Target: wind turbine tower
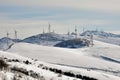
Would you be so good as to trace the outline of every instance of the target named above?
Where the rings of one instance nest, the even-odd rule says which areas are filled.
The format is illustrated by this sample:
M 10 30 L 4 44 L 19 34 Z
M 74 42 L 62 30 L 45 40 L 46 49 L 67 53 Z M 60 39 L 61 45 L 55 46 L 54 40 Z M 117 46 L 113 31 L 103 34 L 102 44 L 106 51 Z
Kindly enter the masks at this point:
M 6 35 L 7 35 L 7 45 L 8 47 L 8 42 L 9 34 L 8 31 Z
M 77 38 L 77 29 L 75 24 L 75 38 Z
M 93 34 L 91 32 L 90 39 L 90 43 L 92 47 L 93 45 Z
M 15 39 L 17 39 L 17 31 L 16 30 L 14 31 L 15 35 Z
M 43 27 L 43 29 L 43 35 L 45 32 Z
M 51 25 L 49 23 L 48 29 L 48 33 L 52 32 L 51 31 Z
M 70 38 L 70 31 L 68 30 L 67 36 L 68 34 L 68 41 Z
M 85 29 L 83 26 L 83 34 L 85 30 Z
M 7 31 L 7 38 L 9 38 L 9 33 Z

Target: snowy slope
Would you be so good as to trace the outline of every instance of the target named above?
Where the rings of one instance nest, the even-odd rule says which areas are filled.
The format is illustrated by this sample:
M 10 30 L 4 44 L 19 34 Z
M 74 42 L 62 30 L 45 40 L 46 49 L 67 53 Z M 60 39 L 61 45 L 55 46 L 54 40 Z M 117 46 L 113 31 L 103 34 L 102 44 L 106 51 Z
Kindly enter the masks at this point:
M 112 61 L 112 59 L 117 61 L 115 62 L 118 63 L 119 63 L 120 59 L 120 55 L 119 50 L 120 52 L 120 46 L 115 45 L 102 42 L 98 41 L 94 41 L 94 46 L 92 47 L 87 48 L 83 49 L 78 49 L 78 51 L 81 50 L 86 54 L 92 56 L 101 58 L 105 57 L 107 58 L 107 56 L 110 60 L 110 57 Z M 102 57 L 102 56 L 103 56 L 104 57 Z M 114 62 L 114 61 L 113 60 L 113 62 Z
M 111 33 L 109 33 L 102 31 L 86 31 L 81 34 L 81 35 L 86 37 L 86 36 L 90 37 L 88 35 L 92 34 L 93 35 L 95 40 L 98 40 L 104 42 L 113 44 L 120 45 L 120 35 Z
M 31 43 L 35 44 L 44 45 L 51 45 L 52 46 L 58 43 L 67 39 L 68 38 L 64 35 L 58 34 L 51 32 L 51 33 L 37 34 L 39 35 L 32 36 L 24 39 L 23 42 Z
M 10 48 L 14 43 L 14 41 L 12 39 L 5 37 L 1 39 L 0 40 L 0 50 L 6 50 Z
M 100 41 L 113 44 L 118 45 L 120 46 L 120 38 L 118 37 L 103 37 L 94 35 L 94 39 Z
M 120 77 L 114 76 L 109 74 L 101 73 L 103 72 L 98 72 L 90 70 L 91 71 L 84 69 L 80 68 L 76 68 L 72 67 L 64 66 L 52 64 L 47 63 L 39 61 L 35 61 L 31 59 L 23 57 L 22 56 L 11 53 L 0 51 L 0 56 L 2 56 L 8 59 L 8 60 L 13 59 L 17 59 L 20 61 L 18 62 L 13 62 L 15 61 L 9 62 L 7 63 L 9 63 L 11 67 L 16 67 L 20 69 L 25 69 L 27 71 L 31 71 L 36 73 L 40 75 L 40 80 L 43 80 L 43 78 L 46 80 L 69 80 L 67 79 L 72 80 L 82 80 L 77 78 L 66 76 L 63 74 L 61 76 L 57 76 L 60 75 L 54 72 L 50 72 L 52 71 L 41 68 L 44 66 L 47 66 L 49 68 L 53 68 L 61 70 L 64 72 L 71 72 L 75 74 L 80 74 L 85 76 L 89 76 L 89 77 L 98 79 L 99 80 L 120 80 Z M 17 72 L 18 73 L 10 72 L 9 73 L 7 72 L 8 73 L 2 72 L 0 70 L 0 74 L 5 75 L 7 75 L 5 76 L 11 79 L 5 79 L 8 80 L 14 80 L 12 79 L 15 74 L 18 74 L 21 75 L 21 74 L 19 74 L 20 72 L 19 73 Z M 20 79 L 18 80 L 25 80 L 27 77 L 27 80 L 36 80 L 36 79 L 38 80 L 38 78 L 34 78 L 33 76 L 28 76 L 24 74 L 23 73 L 22 76 L 24 76 Z M 32 63 L 30 64 L 25 64 L 22 62 L 26 60 L 28 60 Z M 40 67 L 37 66 L 39 65 L 42 64 L 42 66 Z
M 48 62 L 57 64 L 71 66 L 75 67 L 88 69 L 98 71 L 103 72 L 120 76 L 120 65 L 119 61 L 120 57 L 119 57 L 120 55 L 119 50 L 120 52 L 120 47 L 115 45 L 110 44 L 98 41 L 94 41 L 94 47 L 83 48 L 77 49 L 68 49 L 52 47 L 43 46 L 35 45 L 27 43 L 20 43 L 16 44 L 10 49 L 8 51 L 16 54 L 17 53 L 23 56 L 29 57 L 31 58 L 35 58 L 39 60 Z
M 0 77 L 2 75 L 6 75 L 5 77 L 5 78 L 11 76 L 11 78 L 9 79 L 4 79 L 7 80 L 13 80 L 13 76 L 17 74 L 18 75 L 21 75 L 22 77 L 22 79 L 20 78 L 19 80 L 26 80 L 27 77 L 27 80 L 52 80 L 50 79 L 55 80 L 59 79 L 66 80 L 69 78 L 69 80 L 74 80 L 72 79 L 80 80 L 82 79 L 71 78 L 73 77 L 65 76 L 64 75 L 60 77 L 59 78 L 58 74 L 56 74 L 47 70 L 45 70 L 41 68 L 37 67 L 41 62 L 40 61 L 38 65 L 38 62 L 36 62 L 30 59 L 23 57 L 19 55 L 15 55 L 11 53 L 7 53 L 2 51 L 0 51 L 0 56 L 7 58 L 7 60 L 14 59 L 16 59 L 20 62 L 13 62 L 15 61 L 9 62 L 8 62 L 11 68 L 15 68 L 16 66 L 16 68 L 22 70 L 20 69 L 24 69 L 24 71 L 29 71 L 27 72 L 31 71 L 30 72 L 32 71 L 32 73 L 35 73 L 39 75 L 39 77 L 37 77 L 37 78 L 32 75 L 31 74 L 31 78 L 28 74 L 28 77 L 26 74 L 22 73 L 22 76 L 21 73 L 22 72 L 14 72 L 16 73 L 12 72 L 8 72 L 11 74 L 7 74 L 7 76 L 6 74 L 3 70 L 1 75 L 1 71 L 0 72 Z M 25 61 L 25 60 L 29 60 L 29 61 L 33 63 L 31 64 L 27 65 L 29 64 L 25 64 L 21 61 Z M 114 75 L 113 78 L 115 77 Z M 42 63 L 43 65 L 43 62 Z M 117 80 L 117 77 L 116 78 Z

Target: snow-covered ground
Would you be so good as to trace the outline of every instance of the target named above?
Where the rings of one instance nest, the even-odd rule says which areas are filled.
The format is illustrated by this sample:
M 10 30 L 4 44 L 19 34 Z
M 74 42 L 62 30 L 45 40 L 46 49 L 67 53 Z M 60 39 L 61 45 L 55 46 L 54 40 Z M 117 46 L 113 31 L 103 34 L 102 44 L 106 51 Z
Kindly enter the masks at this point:
M 75 74 L 80 74 L 86 76 L 93 77 L 91 78 L 96 78 L 98 80 L 120 80 L 120 77 L 119 77 L 112 75 L 101 72 L 97 72 L 97 71 L 90 70 L 79 68 L 64 66 L 53 64 L 43 62 L 39 61 L 35 61 L 29 58 L 26 58 L 19 55 L 7 52 L 0 51 L 0 56 L 5 57 L 8 59 L 17 59 L 20 61 L 18 62 L 13 62 L 15 61 L 9 62 L 7 63 L 9 63 L 11 67 L 16 67 L 20 69 L 25 69 L 27 71 L 32 71 L 40 75 L 40 77 L 41 75 L 40 80 L 69 80 L 67 79 L 72 80 L 80 80 L 82 79 L 78 79 L 73 77 L 66 76 L 62 74 L 63 75 L 59 76 L 60 75 L 54 72 L 52 72 L 49 70 L 43 69 L 41 65 L 41 67 L 37 67 L 41 64 L 44 66 L 47 66 L 49 68 L 53 68 L 61 70 L 64 72 L 71 72 Z M 1 72 L 0 70 L 0 74 L 4 76 L 2 77 L 6 77 L 9 78 L 4 80 L 13 80 L 14 75 L 18 74 L 20 75 L 18 72 L 16 74 L 12 72 Z M 38 79 L 28 76 L 24 74 L 24 76 L 22 73 L 22 79 L 21 77 L 20 80 L 38 80 Z M 31 64 L 25 64 L 22 62 L 27 60 L 31 62 Z
M 12 59 L 10 60 L 14 59 L 14 60 L 16 59 L 20 62 L 16 62 L 12 61 L 8 62 L 8 63 L 11 69 L 12 68 L 16 67 L 18 69 L 24 69 L 24 71 L 26 71 L 31 72 L 31 71 L 39 75 L 40 76 L 36 78 L 32 76 L 32 77 L 28 75 L 27 77 L 27 75 L 23 73 L 18 71 L 18 72 L 13 71 L 15 72 L 11 71 L 13 70 L 6 71 L 2 70 L 4 71 L 0 71 L 0 80 L 15 80 L 13 79 L 15 75 L 18 75 L 19 78 L 19 80 L 27 80 L 25 79 L 30 80 L 60 80 L 58 79 L 63 80 L 69 80 L 67 79 L 71 80 L 75 79 L 76 80 L 80 80 L 82 79 L 78 79 L 76 78 L 63 75 L 59 76 L 59 74 L 52 72 L 48 70 L 42 69 L 42 67 L 37 67 L 40 65 L 38 64 L 43 64 L 43 65 L 45 64 L 47 66 L 50 64 L 38 61 L 35 61 L 31 59 L 23 57 L 19 55 L 14 54 L 1 51 L 0 52 L 0 56 L 1 56 L 8 59 L 8 60 Z M 26 64 L 22 62 L 25 61 L 28 60 L 30 62 L 32 63 L 30 64 Z M 113 78 L 115 77 L 117 79 L 119 77 L 116 77 L 114 75 Z M 23 77 L 21 78 L 19 77 L 20 75 L 21 76 Z M 36 76 L 38 75 L 33 75 Z
M 108 43 L 118 45 L 120 46 L 120 37 L 108 37 L 96 36 L 94 34 L 94 39 L 97 40 Z
M 8 52 L 12 52 L 14 54 L 18 54 L 26 57 L 38 59 L 38 60 L 47 62 L 51 63 L 56 64 L 67 66 L 75 67 L 79 68 L 83 68 L 91 71 L 92 70 L 99 72 L 106 73 L 108 74 L 120 76 L 120 55 L 119 50 L 120 52 L 120 46 L 110 44 L 98 41 L 94 41 L 94 46 L 92 47 L 87 47 L 76 49 L 71 49 L 61 48 L 53 47 L 43 46 L 35 45 L 27 43 L 18 43 L 12 46 L 12 48 L 8 50 Z M 105 80 L 104 78 L 103 80 Z

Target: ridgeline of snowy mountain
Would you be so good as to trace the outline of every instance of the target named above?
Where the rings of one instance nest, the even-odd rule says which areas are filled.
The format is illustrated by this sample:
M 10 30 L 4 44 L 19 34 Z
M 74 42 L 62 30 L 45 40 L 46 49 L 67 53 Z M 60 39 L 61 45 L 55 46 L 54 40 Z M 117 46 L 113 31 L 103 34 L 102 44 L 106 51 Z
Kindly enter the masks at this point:
M 120 47 L 120 38 L 118 37 L 106 37 L 94 36 L 94 39 L 100 41 L 112 44 L 119 45 Z
M 74 48 L 77 47 L 78 49 L 78 47 L 80 48 L 82 44 L 78 43 L 78 41 L 73 43 L 74 40 L 75 42 L 74 38 L 75 40 L 75 35 L 70 34 L 72 35 L 62 34 L 58 34 L 51 32 L 52 33 L 48 33 L 40 34 L 26 38 L 22 40 L 16 39 L 12 39 L 4 37 L 5 38 L 0 39 L 0 50 L 6 50 L 10 48 L 15 42 L 25 42 L 35 44 L 50 46 L 66 47 Z M 101 31 L 86 31 L 80 35 L 82 35 L 83 36 L 78 36 L 78 38 L 83 38 L 81 37 L 85 38 L 84 37 L 86 38 L 86 36 L 91 37 L 87 35 L 93 34 L 94 35 L 94 39 L 100 41 L 109 43 L 113 44 L 120 45 L 120 35 L 109 33 Z M 82 41 L 85 42 L 87 41 Z
M 120 35 L 111 33 L 109 33 L 102 31 L 88 31 L 90 30 L 83 32 L 81 35 L 83 36 L 93 34 L 91 35 L 95 35 L 105 37 L 120 37 Z
M 46 45 L 54 45 L 58 43 L 67 39 L 67 37 L 63 35 L 59 34 L 58 34 L 51 32 L 51 33 L 37 34 L 39 35 L 32 36 L 24 39 L 23 42 L 31 43 L 35 44 Z
M 92 34 L 94 39 L 100 41 L 113 44 L 120 45 L 120 35 L 111 33 L 109 33 L 101 31 L 86 31 L 80 35 L 84 36 L 88 36 Z
M 6 50 L 10 48 L 14 43 L 15 42 L 11 39 L 6 37 L 2 38 L 0 40 L 0 50 Z

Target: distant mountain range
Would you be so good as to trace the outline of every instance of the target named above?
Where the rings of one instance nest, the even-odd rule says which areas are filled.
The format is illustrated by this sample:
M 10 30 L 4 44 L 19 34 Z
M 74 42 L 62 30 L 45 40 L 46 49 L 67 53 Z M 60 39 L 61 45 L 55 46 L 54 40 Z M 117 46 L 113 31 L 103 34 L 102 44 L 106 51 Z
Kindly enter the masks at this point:
M 90 30 L 84 32 L 80 35 L 84 36 L 92 34 L 93 35 L 105 37 L 120 37 L 120 35 L 111 33 L 109 33 L 102 31 L 88 31 Z
M 120 45 L 120 35 L 118 34 L 109 33 L 102 31 L 85 31 L 85 32 L 80 35 L 83 36 L 88 36 L 92 34 L 94 37 L 93 36 L 94 40 L 96 40 L 104 42 L 113 44 Z
M 73 36 L 76 36 L 71 34 L 70 33 L 69 38 L 67 34 L 59 34 L 51 32 L 52 33 L 47 33 L 35 35 L 24 39 L 22 40 L 17 39 L 13 39 L 5 37 L 0 39 L 0 50 L 6 50 L 10 48 L 14 43 L 19 42 L 23 42 L 35 44 L 41 45 L 52 46 L 56 46 L 56 45 L 60 47 L 61 45 L 65 47 L 65 46 L 69 47 L 67 46 L 72 46 L 70 45 L 64 45 L 62 44 L 66 44 L 70 41 L 68 40 L 73 40 L 76 38 Z M 88 36 L 92 34 L 93 35 L 95 40 L 101 41 L 113 44 L 120 45 L 120 35 L 111 33 L 109 33 L 102 31 L 88 31 L 90 30 L 86 31 L 79 35 L 78 38 L 79 38 L 83 37 L 83 39 L 85 35 L 85 37 L 87 36 L 90 37 Z

